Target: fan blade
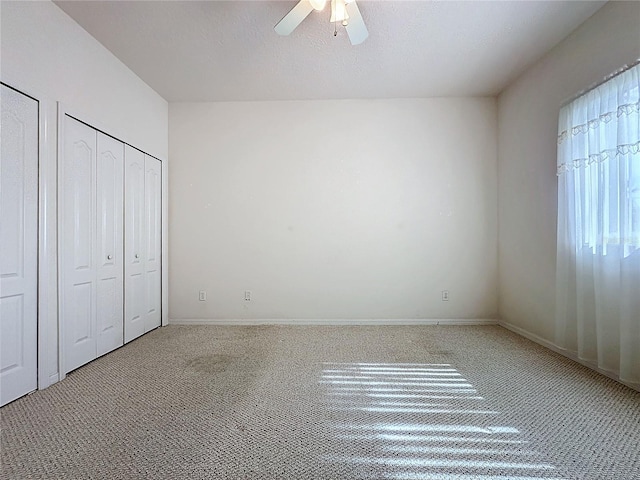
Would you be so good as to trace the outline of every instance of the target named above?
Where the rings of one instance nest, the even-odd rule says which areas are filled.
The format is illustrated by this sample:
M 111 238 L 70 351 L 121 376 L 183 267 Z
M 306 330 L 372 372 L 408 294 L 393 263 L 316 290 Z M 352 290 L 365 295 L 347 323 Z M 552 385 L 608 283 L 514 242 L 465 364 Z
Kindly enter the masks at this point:
M 278 34 L 286 36 L 292 33 L 299 24 L 314 10 L 309 0 L 300 0 L 296 5 L 274 28 Z
M 353 45 L 357 45 L 362 43 L 367 38 L 369 34 L 356 2 L 354 1 L 346 3 L 347 12 L 349 16 L 348 25 L 345 27 L 351 43 Z

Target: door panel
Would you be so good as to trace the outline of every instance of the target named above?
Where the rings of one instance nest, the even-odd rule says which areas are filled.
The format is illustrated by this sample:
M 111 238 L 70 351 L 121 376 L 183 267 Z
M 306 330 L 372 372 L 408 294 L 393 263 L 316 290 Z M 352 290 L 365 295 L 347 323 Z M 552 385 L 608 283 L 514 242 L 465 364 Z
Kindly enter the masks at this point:
M 0 297 L 0 313 L 2 320 L 2 335 L 1 368 L 2 374 L 7 374 L 21 367 L 22 363 L 21 359 L 25 348 L 22 341 L 22 326 L 20 322 L 15 320 L 20 320 L 24 318 L 24 295 L 17 295 Z M 4 321 L 9 318 L 11 321 Z
M 37 239 L 38 206 L 37 202 L 38 180 L 38 102 L 2 84 L 0 94 L 1 111 L 0 195 L 0 406 L 37 389 Z
M 127 145 L 125 149 L 125 228 L 124 273 L 125 277 L 124 338 L 125 343 L 145 333 L 145 297 L 144 282 L 146 249 L 143 236 L 145 209 L 145 154 Z
M 86 138 L 76 138 L 70 142 L 68 153 L 70 155 L 67 172 L 70 190 L 67 197 L 71 202 L 67 203 L 69 210 L 69 218 L 73 223 L 71 238 L 73 239 L 72 248 L 68 252 L 71 256 L 73 268 L 76 272 L 90 272 L 94 266 L 93 257 L 93 250 L 94 224 L 93 220 L 94 202 L 94 184 L 93 180 L 95 164 L 95 132 L 84 125 L 77 125 L 81 135 L 86 135 Z M 87 128 L 82 132 L 80 127 Z
M 161 162 L 153 157 L 145 156 L 145 224 L 144 229 L 146 253 L 145 273 L 146 277 L 146 283 L 145 332 L 160 326 L 161 321 L 161 194 Z
M 124 144 L 99 132 L 97 136 L 97 260 L 97 356 L 104 354 L 123 344 L 123 265 L 123 186 Z
M 97 281 L 97 324 L 98 334 L 97 355 L 99 356 L 109 352 L 123 345 L 123 305 L 121 300 L 123 296 L 122 287 L 122 277 L 119 278 L 102 278 Z
M 144 312 L 144 305 L 143 300 L 146 294 L 145 289 L 145 275 L 141 272 L 139 273 L 134 273 L 126 277 L 127 284 L 126 289 L 126 293 L 127 299 L 125 303 L 125 310 L 129 315 L 125 324 L 125 343 L 145 333 Z
M 67 313 L 65 317 L 65 326 L 69 331 L 69 337 L 72 341 L 75 348 L 81 348 L 89 351 L 88 356 L 93 350 L 92 344 L 95 339 L 94 330 L 92 323 L 86 320 L 92 316 L 92 292 L 94 288 L 92 282 L 73 284 L 71 296 L 73 300 L 71 304 L 67 306 Z M 89 359 L 96 358 L 94 356 Z
M 96 131 L 89 127 L 65 115 L 65 132 L 63 176 L 63 203 L 61 207 L 62 223 L 60 246 L 62 253 L 61 266 L 63 277 L 63 300 L 61 308 L 64 336 L 64 369 L 66 373 L 96 358 L 97 353 L 96 344 L 97 339 L 95 302 L 96 288 L 96 268 L 95 264 L 96 226 L 95 218 L 96 204 L 95 172 L 96 168 Z

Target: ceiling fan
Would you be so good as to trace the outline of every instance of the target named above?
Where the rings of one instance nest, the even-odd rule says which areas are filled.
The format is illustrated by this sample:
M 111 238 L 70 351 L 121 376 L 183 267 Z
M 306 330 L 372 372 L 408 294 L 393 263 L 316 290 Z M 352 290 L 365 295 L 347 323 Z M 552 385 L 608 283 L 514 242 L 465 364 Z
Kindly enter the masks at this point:
M 352 45 L 356 45 L 362 43 L 368 36 L 368 31 L 355 0 L 331 0 L 331 17 L 330 22 L 340 22 L 345 28 Z M 300 0 L 294 7 L 275 27 L 275 31 L 281 35 L 286 36 L 292 33 L 299 24 L 314 10 L 323 10 L 328 0 Z

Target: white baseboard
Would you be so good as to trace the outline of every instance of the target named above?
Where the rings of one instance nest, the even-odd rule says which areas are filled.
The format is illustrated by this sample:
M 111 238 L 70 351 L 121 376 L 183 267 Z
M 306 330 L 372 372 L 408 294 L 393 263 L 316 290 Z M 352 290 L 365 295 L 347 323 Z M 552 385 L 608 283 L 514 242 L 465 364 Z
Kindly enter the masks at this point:
M 566 357 L 590 369 L 594 370 L 603 375 L 627 386 L 635 390 L 640 391 L 640 384 L 629 383 L 620 380 L 619 376 L 615 373 L 600 368 L 594 363 L 583 360 L 578 357 L 577 353 L 563 348 L 550 341 L 543 338 L 524 329 L 503 320 L 498 320 L 497 324 L 536 343 Z
M 556 345 L 552 342 L 545 339 L 522 328 L 512 324 L 503 320 L 498 320 L 497 323 L 501 326 L 530 340 L 565 356 L 570 357 L 570 353 Z
M 338 326 L 343 325 L 347 326 L 370 325 L 395 325 L 399 326 L 404 325 L 496 325 L 498 322 L 494 319 L 169 319 L 169 325 L 216 325 L 225 326 L 236 325 L 240 326 L 257 325 L 325 325 Z
M 44 386 L 41 389 L 40 387 L 37 389 L 41 390 L 50 386 L 60 381 L 60 377 L 58 373 L 54 373 L 54 374 L 49 375 L 48 380 L 48 385 Z

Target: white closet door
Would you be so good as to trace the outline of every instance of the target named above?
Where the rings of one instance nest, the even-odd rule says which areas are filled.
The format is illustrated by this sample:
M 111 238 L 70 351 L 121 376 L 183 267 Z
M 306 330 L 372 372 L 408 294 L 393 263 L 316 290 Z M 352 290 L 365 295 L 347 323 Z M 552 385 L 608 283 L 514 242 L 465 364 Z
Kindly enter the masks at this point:
M 124 144 L 110 137 L 98 132 L 97 137 L 97 253 L 96 263 L 97 267 L 97 355 L 99 356 L 123 345 L 123 267 L 123 184 Z
M 64 341 L 64 369 L 66 373 L 96 358 L 97 352 L 96 312 L 95 308 L 96 288 L 96 267 L 95 263 L 96 227 L 95 215 L 96 209 L 96 131 L 89 127 L 65 115 L 65 135 L 62 178 L 61 232 L 59 242 L 62 253 L 62 290 L 61 319 L 63 323 Z
M 145 154 L 127 145 L 125 149 L 125 251 L 124 255 L 125 269 L 125 305 L 124 342 L 128 342 L 145 333 L 145 299 L 146 295 L 145 280 L 145 269 L 144 260 L 146 256 L 144 236 L 145 194 Z
M 0 406 L 37 389 L 37 229 L 38 213 L 37 200 L 38 178 L 38 102 L 3 85 L 0 94 L 1 111 L 0 204 Z
M 146 257 L 145 262 L 146 303 L 145 308 L 145 332 L 160 326 L 161 322 L 161 185 L 161 162 L 155 158 L 145 155 L 145 223 L 144 227 Z

